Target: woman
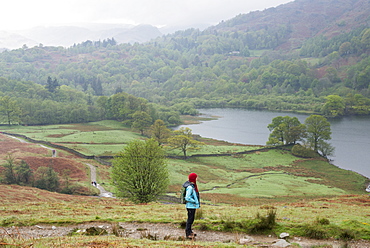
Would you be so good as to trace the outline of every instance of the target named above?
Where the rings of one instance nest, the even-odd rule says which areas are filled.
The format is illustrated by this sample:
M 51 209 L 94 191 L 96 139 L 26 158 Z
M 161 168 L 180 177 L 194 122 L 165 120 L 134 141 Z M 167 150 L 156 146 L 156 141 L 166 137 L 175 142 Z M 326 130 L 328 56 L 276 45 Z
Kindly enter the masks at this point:
M 185 233 L 186 231 L 186 238 L 191 239 L 193 239 L 196 235 L 192 230 L 192 226 L 193 222 L 194 222 L 196 209 L 200 208 L 200 201 L 198 188 L 196 183 L 197 175 L 196 173 L 190 173 L 188 177 L 189 180 L 184 183 L 182 187 L 186 188 L 186 193 L 185 197 L 187 213 L 188 218 L 187 219 Z

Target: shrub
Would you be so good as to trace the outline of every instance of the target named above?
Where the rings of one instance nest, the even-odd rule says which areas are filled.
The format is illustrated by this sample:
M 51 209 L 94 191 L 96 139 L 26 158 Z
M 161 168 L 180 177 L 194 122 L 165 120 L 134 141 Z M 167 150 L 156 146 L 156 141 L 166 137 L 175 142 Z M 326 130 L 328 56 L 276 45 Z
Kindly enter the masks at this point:
M 320 218 L 318 216 L 315 222 L 316 224 L 323 225 L 329 225 L 330 223 L 330 221 L 329 220 L 325 218 Z
M 235 229 L 236 225 L 235 221 L 226 221 L 224 222 L 223 223 L 223 231 L 233 231 Z
M 326 227 L 323 227 L 319 225 L 307 225 L 305 226 L 304 227 L 304 236 L 313 239 L 325 239 L 329 237 L 329 235 L 326 229 Z
M 307 148 L 299 144 L 297 144 L 293 146 L 291 151 L 293 155 L 304 158 L 314 158 L 319 156 L 315 151 L 309 148 Z
M 267 215 L 264 216 L 259 213 L 258 212 L 255 219 L 255 223 L 251 226 L 250 232 L 253 233 L 262 233 L 266 231 L 271 230 L 275 227 L 276 223 L 276 210 L 272 209 L 270 209 L 269 211 L 268 209 Z

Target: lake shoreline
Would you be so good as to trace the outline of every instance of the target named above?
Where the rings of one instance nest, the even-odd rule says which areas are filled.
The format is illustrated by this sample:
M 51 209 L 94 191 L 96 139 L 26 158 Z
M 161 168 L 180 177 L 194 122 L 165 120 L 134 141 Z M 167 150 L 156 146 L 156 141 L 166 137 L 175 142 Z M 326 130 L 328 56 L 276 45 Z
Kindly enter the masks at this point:
M 213 108 L 211 109 L 198 109 L 200 115 L 196 117 L 192 117 L 193 122 L 187 122 L 190 124 L 184 124 L 177 127 L 175 129 L 182 127 L 188 127 L 192 129 L 193 133 L 205 138 L 223 141 L 233 144 L 264 146 L 270 133 L 267 127 L 275 116 L 296 116 L 302 124 L 309 115 L 298 114 L 292 113 L 250 110 L 230 108 Z M 355 172 L 370 179 L 370 168 L 366 168 L 370 157 L 367 151 L 370 146 L 370 116 L 352 116 L 342 118 L 328 119 L 331 124 L 332 134 L 332 139 L 329 141 L 335 148 L 334 156 L 329 157 L 332 164 L 340 168 Z

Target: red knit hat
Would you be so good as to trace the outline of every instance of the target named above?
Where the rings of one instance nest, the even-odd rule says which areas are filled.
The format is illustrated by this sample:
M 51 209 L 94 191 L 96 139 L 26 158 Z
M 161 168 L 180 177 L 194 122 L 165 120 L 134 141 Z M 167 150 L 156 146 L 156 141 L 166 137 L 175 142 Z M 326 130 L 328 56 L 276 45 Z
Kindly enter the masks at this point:
M 196 173 L 190 173 L 188 177 L 190 182 L 196 183 L 197 175 Z
M 189 178 L 189 182 L 195 183 L 194 184 L 196 192 L 200 192 L 198 190 L 198 188 L 196 183 L 197 175 L 196 173 L 190 173 L 188 177 Z

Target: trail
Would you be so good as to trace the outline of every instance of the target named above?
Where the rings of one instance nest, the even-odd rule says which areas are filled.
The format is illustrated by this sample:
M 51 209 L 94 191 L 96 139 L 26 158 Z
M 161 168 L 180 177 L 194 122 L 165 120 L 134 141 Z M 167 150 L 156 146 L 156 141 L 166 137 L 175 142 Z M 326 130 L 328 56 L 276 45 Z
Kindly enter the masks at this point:
M 100 192 L 99 196 L 102 197 L 115 197 L 112 195 L 114 194 L 110 192 L 105 190 L 96 180 L 96 167 L 88 163 L 84 163 L 89 166 L 91 173 L 91 182 L 96 182 L 96 186 L 95 186 Z M 57 150 L 54 149 L 43 145 L 41 144 L 37 144 L 40 146 L 44 148 L 52 151 L 52 157 L 57 157 Z M 6 135 L 23 143 L 29 143 L 29 142 L 20 138 L 9 135 Z M 92 186 L 94 186 L 93 184 Z
M 88 163 L 84 163 L 90 167 L 91 175 L 91 182 L 96 182 L 96 186 L 95 186 L 100 192 L 99 196 L 104 197 L 113 197 L 113 193 L 106 191 L 98 182 L 97 184 L 96 177 L 96 167 Z

